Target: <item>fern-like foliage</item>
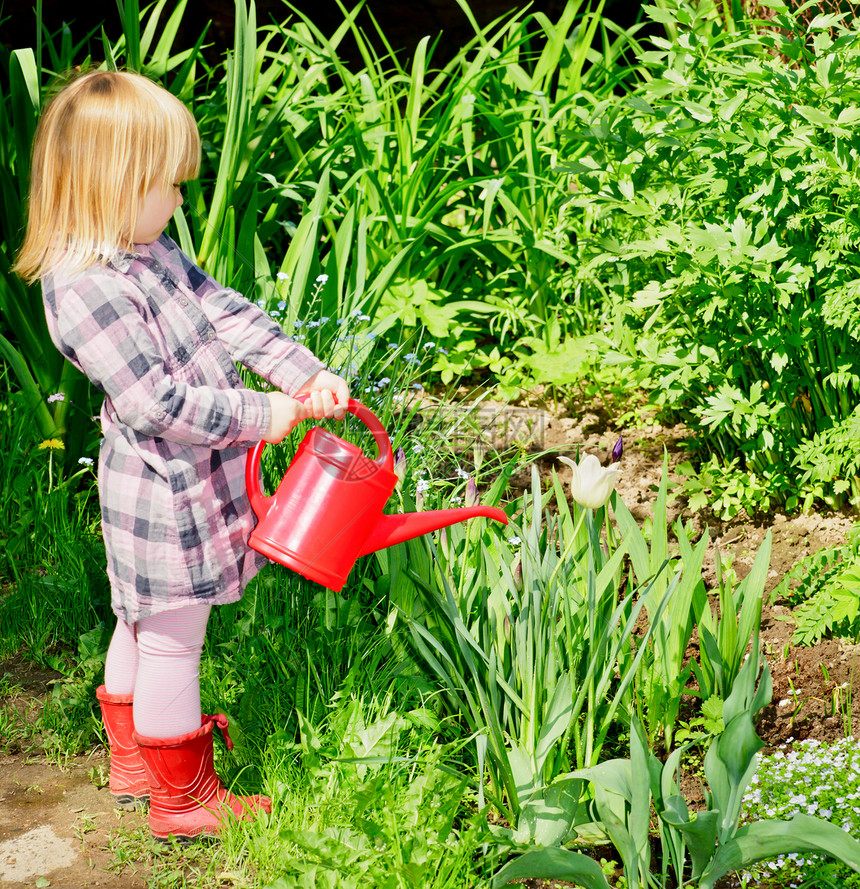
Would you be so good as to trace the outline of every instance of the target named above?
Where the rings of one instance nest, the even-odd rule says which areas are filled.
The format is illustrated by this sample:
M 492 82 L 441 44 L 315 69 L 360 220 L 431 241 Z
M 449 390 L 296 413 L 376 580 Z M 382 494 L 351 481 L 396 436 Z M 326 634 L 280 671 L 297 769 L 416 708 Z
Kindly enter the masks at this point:
M 847 544 L 823 549 L 802 559 L 784 577 L 773 593 L 773 599 L 782 598 L 793 606 L 791 620 L 796 624 L 791 643 L 802 645 L 812 645 L 826 637 L 852 638 L 856 640 L 860 637 L 860 524 L 855 524 L 849 532 Z
M 833 493 L 840 494 L 850 490 L 854 493 L 858 487 L 858 474 L 860 470 L 860 405 L 842 421 L 834 419 L 832 425 L 819 431 L 810 439 L 798 444 L 793 463 L 802 471 L 801 484 L 832 484 Z

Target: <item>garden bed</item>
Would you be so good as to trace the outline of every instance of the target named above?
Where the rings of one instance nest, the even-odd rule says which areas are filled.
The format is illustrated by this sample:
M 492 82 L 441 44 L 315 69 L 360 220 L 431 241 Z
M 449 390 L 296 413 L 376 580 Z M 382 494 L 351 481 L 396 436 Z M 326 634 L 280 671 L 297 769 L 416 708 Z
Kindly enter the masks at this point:
M 37 876 L 46 878 L 53 887 L 79 886 L 140 887 L 153 861 L 127 860 L 115 875 L 105 869 L 122 858 L 126 848 L 146 849 L 146 819 L 142 813 L 114 813 L 104 781 L 107 757 L 100 747 L 85 755 L 50 763 L 36 752 L 13 750 L 4 754 L 0 785 L 0 881 L 12 889 L 32 887 Z M 846 683 L 851 687 L 852 674 L 860 647 L 829 638 L 806 648 L 790 643 L 794 627 L 784 602 L 766 603 L 761 624 L 761 642 L 773 676 L 773 701 L 763 712 L 758 728 L 768 753 L 806 737 L 832 742 L 845 736 L 847 727 L 842 715 L 833 712 L 834 690 Z M 498 406 L 484 405 L 485 425 L 505 430 L 494 444 L 530 429 L 532 450 L 556 449 L 573 457 L 577 448 L 597 454 L 603 461 L 620 433 L 625 440 L 617 491 L 639 521 L 649 517 L 660 479 L 665 447 L 673 480 L 680 481 L 673 467 L 688 457 L 684 446 L 688 433 L 683 425 L 665 426 L 654 420 L 634 428 L 614 429 L 603 416 L 585 411 L 577 418 L 521 408 L 507 414 Z M 747 572 L 767 531 L 772 530 L 773 546 L 767 590 L 772 590 L 788 570 L 807 554 L 843 543 L 853 519 L 842 514 L 781 515 L 753 521 L 743 513 L 725 522 L 706 512 L 685 515 L 684 497 L 677 497 L 670 507 L 673 515 L 690 518 L 698 534 L 707 526 L 711 541 L 741 577 Z M 34 714 L 58 675 L 13 658 L 1 664 L 8 685 L 19 688 L 15 705 Z M 539 457 L 542 474 L 549 475 L 555 466 L 565 481 L 569 471 L 551 456 Z M 860 727 L 860 705 L 853 705 L 852 728 Z M 691 799 L 695 799 L 695 776 L 685 781 Z M 705 561 L 713 583 L 713 559 L 710 551 Z M 527 483 L 515 476 L 512 487 Z M 194 868 L 193 852 L 188 867 Z

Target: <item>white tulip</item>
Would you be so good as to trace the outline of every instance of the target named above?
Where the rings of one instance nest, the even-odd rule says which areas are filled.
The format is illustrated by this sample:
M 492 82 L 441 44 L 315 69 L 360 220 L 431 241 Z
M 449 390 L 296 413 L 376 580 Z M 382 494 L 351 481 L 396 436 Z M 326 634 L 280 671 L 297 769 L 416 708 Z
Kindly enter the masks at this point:
M 559 460 L 571 467 L 572 475 L 570 486 L 573 499 L 583 507 L 597 509 L 605 505 L 614 489 L 618 472 L 617 466 L 606 468 L 602 467 L 597 457 L 590 454 L 582 458 L 579 464 L 566 457 L 560 456 Z

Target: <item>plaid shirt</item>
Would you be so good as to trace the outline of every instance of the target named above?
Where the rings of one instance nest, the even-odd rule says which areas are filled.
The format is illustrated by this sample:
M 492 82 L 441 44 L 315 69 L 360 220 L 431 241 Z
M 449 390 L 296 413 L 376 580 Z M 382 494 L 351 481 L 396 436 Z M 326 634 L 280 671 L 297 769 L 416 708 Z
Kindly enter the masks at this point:
M 240 362 L 291 395 L 323 366 L 308 349 L 292 341 L 268 315 L 236 292 L 223 287 L 191 262 L 165 234 L 155 243 L 135 247 L 139 251 L 73 276 L 47 276 L 42 280 L 46 314 L 52 338 L 65 357 L 82 370 L 105 395 L 101 416 L 103 434 L 98 473 L 102 523 L 114 613 L 130 624 L 147 615 L 191 604 L 221 604 L 239 599 L 245 584 L 267 560 L 246 546 L 255 521 L 243 480 L 247 448 L 261 439 L 271 419 L 267 395 L 243 387 L 235 362 Z

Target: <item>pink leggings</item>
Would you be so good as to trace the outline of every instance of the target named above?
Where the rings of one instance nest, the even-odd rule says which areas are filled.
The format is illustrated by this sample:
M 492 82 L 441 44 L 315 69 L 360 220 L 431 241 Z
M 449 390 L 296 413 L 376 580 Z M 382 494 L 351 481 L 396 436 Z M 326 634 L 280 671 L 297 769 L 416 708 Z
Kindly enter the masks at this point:
M 210 605 L 184 607 L 143 618 L 131 626 L 119 619 L 108 650 L 105 668 L 105 687 L 109 694 L 134 695 L 133 718 L 136 731 L 147 737 L 170 738 L 197 730 L 201 723 L 199 667 Z

